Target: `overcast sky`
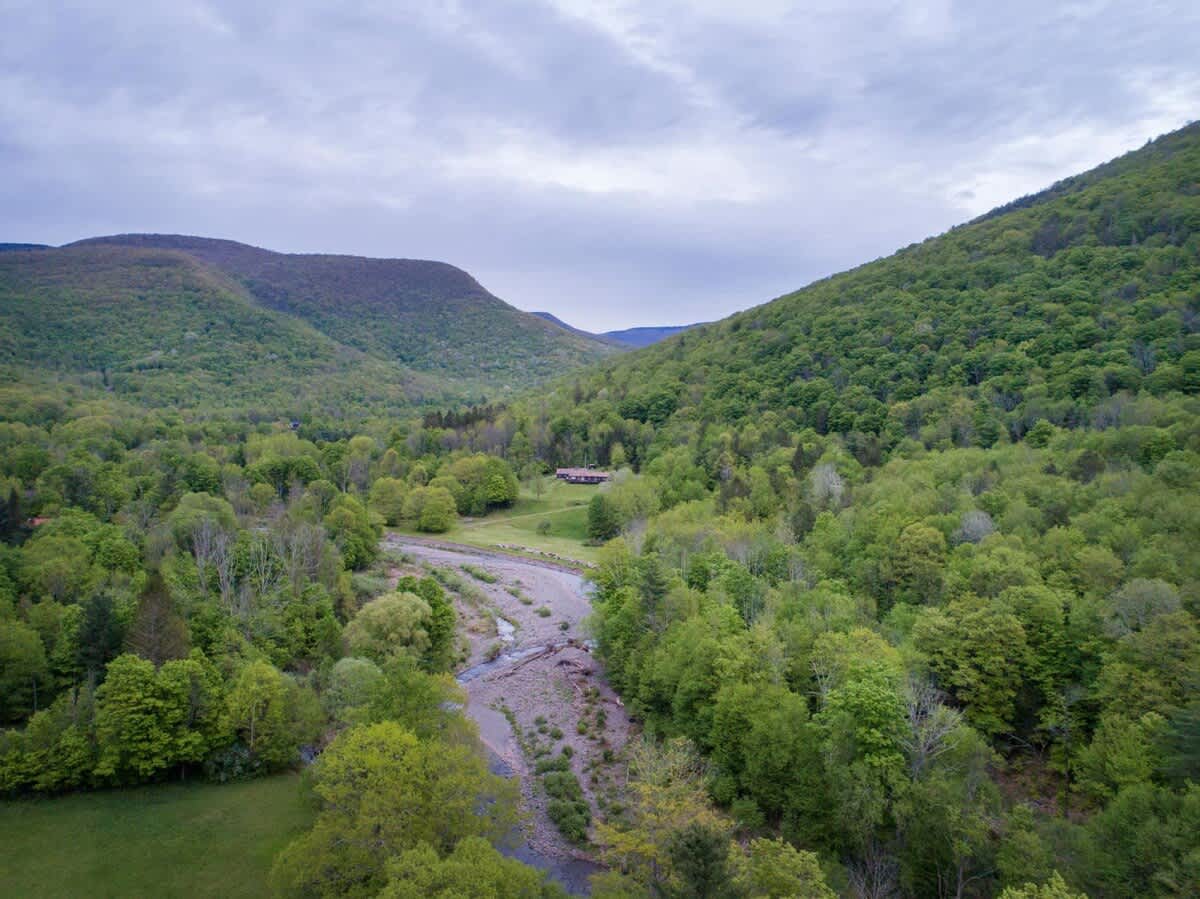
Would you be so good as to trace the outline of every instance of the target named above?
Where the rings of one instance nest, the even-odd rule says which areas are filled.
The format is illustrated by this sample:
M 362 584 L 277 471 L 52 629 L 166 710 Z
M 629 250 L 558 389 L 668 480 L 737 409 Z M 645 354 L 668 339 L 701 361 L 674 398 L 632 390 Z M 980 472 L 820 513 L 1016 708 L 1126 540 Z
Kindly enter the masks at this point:
M 0 240 L 54 243 L 116 232 L 176 232 L 231 238 L 277 250 L 441 259 L 467 269 L 495 294 L 522 309 L 547 309 L 575 325 L 596 329 L 714 319 L 906 245 L 1129 149 L 1200 116 L 1200 2 L 1112 2 L 776 2 L 772 0 L 615 0 L 332 2 L 57 2 L 0 1 Z

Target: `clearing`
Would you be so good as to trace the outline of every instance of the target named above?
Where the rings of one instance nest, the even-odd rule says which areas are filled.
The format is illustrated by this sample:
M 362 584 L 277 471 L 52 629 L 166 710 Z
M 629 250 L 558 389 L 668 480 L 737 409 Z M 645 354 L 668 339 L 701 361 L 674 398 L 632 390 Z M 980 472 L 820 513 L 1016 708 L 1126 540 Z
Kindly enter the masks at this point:
M 587 505 L 599 488 L 593 485 L 572 485 L 548 476 L 541 479 L 542 493 L 538 496 L 523 485 L 521 495 L 511 507 L 484 517 L 460 519 L 450 531 L 440 534 L 422 534 L 402 527 L 398 532 L 485 548 L 524 551 L 530 555 L 590 563 L 596 560 L 597 547 L 587 546 Z M 547 532 L 539 534 L 538 525 L 546 521 Z

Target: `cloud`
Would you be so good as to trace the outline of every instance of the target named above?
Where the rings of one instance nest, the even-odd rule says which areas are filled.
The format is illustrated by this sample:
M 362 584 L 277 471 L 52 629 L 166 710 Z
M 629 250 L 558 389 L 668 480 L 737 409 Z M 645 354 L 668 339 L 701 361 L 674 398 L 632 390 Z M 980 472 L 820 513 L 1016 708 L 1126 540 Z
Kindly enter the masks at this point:
M 48 4 L 7 0 L 5 20 L 22 24 L 0 36 L 0 239 L 57 243 L 117 231 L 176 231 L 229 237 L 277 249 L 436 258 L 462 265 L 503 298 L 525 309 L 545 308 L 582 327 L 603 328 L 716 318 L 908 244 L 1181 126 L 1200 108 L 1200 65 L 1190 38 L 1200 31 L 1200 8 L 1191 3 L 874 1 L 864 3 L 700 0 L 518 0 L 255 4 L 195 0 L 157 6 L 99 0 L 69 14 Z

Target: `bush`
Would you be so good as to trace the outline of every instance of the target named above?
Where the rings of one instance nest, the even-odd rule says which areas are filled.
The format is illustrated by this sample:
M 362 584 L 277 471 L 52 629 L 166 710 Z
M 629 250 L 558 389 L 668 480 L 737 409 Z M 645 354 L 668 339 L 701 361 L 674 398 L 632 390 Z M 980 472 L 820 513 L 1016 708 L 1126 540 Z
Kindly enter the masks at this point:
M 549 804 L 547 809 L 549 816 L 561 833 L 569 840 L 576 843 L 585 843 L 587 838 L 587 830 L 590 825 L 590 809 L 586 803 L 576 803 L 557 800 L 552 800 Z

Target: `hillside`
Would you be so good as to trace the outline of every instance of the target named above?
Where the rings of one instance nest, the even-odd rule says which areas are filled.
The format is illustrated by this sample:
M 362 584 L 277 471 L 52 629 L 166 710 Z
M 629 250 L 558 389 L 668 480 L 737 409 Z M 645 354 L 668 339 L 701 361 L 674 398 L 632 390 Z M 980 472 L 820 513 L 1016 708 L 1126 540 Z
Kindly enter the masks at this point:
M 762 427 L 841 433 L 888 448 L 906 437 L 963 445 L 1003 433 L 1018 440 L 1038 418 L 1067 427 L 1087 424 L 1095 408 L 1115 394 L 1140 388 L 1154 394 L 1197 387 L 1200 359 L 1200 125 L 1193 125 L 1110 164 L 946 234 L 637 353 L 608 362 L 590 378 L 574 379 L 560 397 L 588 408 L 591 419 L 616 413 L 622 421 L 665 427 L 681 438 L 706 425 L 734 427 L 753 422 Z
M 166 250 L 94 245 L 0 254 L 0 359 L 12 381 L 69 375 L 138 403 L 154 406 L 229 408 L 257 404 L 270 405 L 276 414 L 318 409 L 341 418 L 348 407 L 396 407 L 444 397 L 445 389 L 428 376 L 416 374 L 336 342 L 305 323 L 261 307 L 249 300 L 235 283 L 183 253 Z
M 497 299 L 465 272 L 446 263 L 404 259 L 378 259 L 349 256 L 281 254 L 230 241 L 171 235 L 121 235 L 84 240 L 75 246 L 122 246 L 178 250 L 236 280 L 261 306 L 296 317 L 341 344 L 410 369 L 454 382 L 452 388 L 461 393 L 502 395 L 518 387 L 527 387 L 613 352 L 606 344 L 582 335 L 569 333 Z

